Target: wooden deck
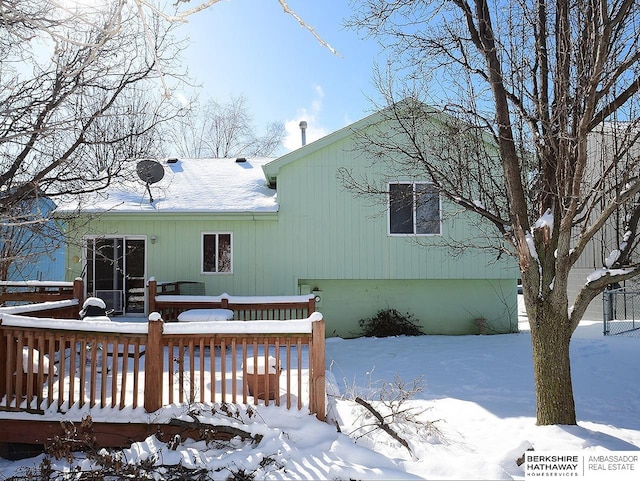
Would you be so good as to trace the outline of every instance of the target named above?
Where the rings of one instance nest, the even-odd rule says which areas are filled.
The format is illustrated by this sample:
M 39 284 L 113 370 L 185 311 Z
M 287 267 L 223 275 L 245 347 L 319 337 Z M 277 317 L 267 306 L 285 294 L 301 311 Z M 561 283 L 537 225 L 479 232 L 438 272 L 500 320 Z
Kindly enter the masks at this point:
M 287 320 L 307 318 L 315 311 L 315 299 L 314 295 L 292 296 L 231 296 L 225 293 L 219 296 L 187 295 L 181 295 L 178 283 L 165 283 L 158 285 L 156 281 L 152 279 L 148 283 L 149 312 L 158 312 L 167 322 L 177 320 L 179 315 L 186 310 L 201 308 L 214 309 L 227 309 L 233 311 L 235 320 L 251 321 L 256 320 Z
M 25 281 L 21 282 L 7 281 L 0 281 L 0 307 L 14 305 L 15 313 L 26 307 L 19 304 L 28 304 L 31 310 L 37 304 L 37 312 L 29 314 L 38 317 L 55 317 L 61 319 L 78 319 L 84 295 L 84 286 L 81 278 L 71 282 L 47 282 Z M 53 306 L 50 304 L 58 304 Z
M 128 323 L 124 322 L 65 320 L 50 318 L 33 318 L 0 312 L 0 418 L 6 420 L 21 419 L 19 423 L 0 422 L 0 442 L 39 442 L 44 433 L 59 430 L 54 421 L 62 416 L 65 420 L 80 423 L 79 414 L 89 412 L 95 420 L 116 419 L 119 412 L 136 413 L 143 419 L 158 418 L 165 407 L 188 406 L 194 403 L 231 403 L 276 405 L 289 409 L 307 409 L 321 419 L 325 418 L 325 398 L 324 321 L 318 312 L 305 319 L 175 323 L 165 323 L 156 312 L 151 315 L 148 322 Z M 147 434 L 151 428 L 134 422 L 126 424 L 127 441 Z M 100 441 L 102 445 L 112 445 L 114 439 L 124 439 L 105 422 L 100 426 L 104 436 Z M 278 365 L 275 375 L 252 376 L 251 366 Z M 32 427 L 25 430 L 24 423 L 31 423 Z

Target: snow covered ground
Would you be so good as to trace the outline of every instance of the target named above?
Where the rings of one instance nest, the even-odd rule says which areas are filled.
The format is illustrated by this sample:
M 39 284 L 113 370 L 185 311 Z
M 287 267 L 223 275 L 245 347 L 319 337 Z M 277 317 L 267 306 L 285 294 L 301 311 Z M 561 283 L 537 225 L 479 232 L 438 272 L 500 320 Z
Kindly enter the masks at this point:
M 488 336 L 432 336 L 345 340 L 327 339 L 327 368 L 333 380 L 329 402 L 329 419 L 339 425 L 319 422 L 306 413 L 269 406 L 259 408 L 257 416 L 224 419 L 212 414 L 210 406 L 199 406 L 201 421 L 220 424 L 224 422 L 264 436 L 257 446 L 242 444 L 222 449 L 185 439 L 174 451 L 152 437 L 124 452 L 126 462 L 153 459 L 159 465 L 181 464 L 192 467 L 205 467 L 210 470 L 212 479 L 225 479 L 233 468 L 261 479 L 524 479 L 526 471 L 515 462 L 529 447 L 540 453 L 588 452 L 600 455 L 612 451 L 633 451 L 640 456 L 640 338 L 603 337 L 601 322 L 582 321 L 572 341 L 572 364 L 578 426 L 536 426 L 530 339 L 526 318 L 520 316 L 520 334 Z M 404 383 L 416 396 L 400 405 L 415 416 L 415 423 L 392 424 L 399 437 L 407 441 L 409 450 L 380 430 L 367 435 L 359 426 L 373 422 L 365 408 L 352 399 L 359 395 L 383 413 L 383 407 L 377 402 L 382 384 Z M 0 459 L 0 480 L 40 464 L 41 459 L 37 457 L 14 462 Z M 635 463 L 635 472 L 605 472 L 600 479 L 614 480 L 636 478 L 640 463 Z M 73 463 L 90 470 L 91 463 L 80 456 Z M 54 468 L 71 469 L 66 461 L 56 461 Z M 413 389 L 414 380 L 424 381 L 424 390 Z

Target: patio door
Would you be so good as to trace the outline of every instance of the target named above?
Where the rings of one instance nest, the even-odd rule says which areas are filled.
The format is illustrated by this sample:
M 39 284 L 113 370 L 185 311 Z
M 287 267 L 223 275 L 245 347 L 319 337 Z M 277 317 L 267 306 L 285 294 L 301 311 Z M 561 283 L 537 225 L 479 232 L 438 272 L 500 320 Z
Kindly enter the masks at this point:
M 86 275 L 87 295 L 98 297 L 104 300 L 108 309 L 120 314 L 143 314 L 145 310 L 145 239 L 133 237 L 100 237 L 86 239 Z

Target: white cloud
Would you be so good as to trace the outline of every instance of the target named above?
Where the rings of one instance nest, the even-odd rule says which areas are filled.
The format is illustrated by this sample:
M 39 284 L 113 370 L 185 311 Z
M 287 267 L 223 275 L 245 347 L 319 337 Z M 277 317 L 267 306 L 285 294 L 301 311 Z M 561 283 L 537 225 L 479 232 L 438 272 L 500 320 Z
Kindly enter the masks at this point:
M 322 108 L 322 101 L 324 94 L 322 87 L 317 84 L 314 88 L 315 95 L 311 102 L 310 108 L 302 107 L 298 109 L 294 118 L 285 121 L 286 136 L 283 142 L 284 147 L 289 151 L 299 148 L 302 144 L 302 137 L 301 130 L 299 125 L 301 121 L 307 121 L 306 138 L 306 142 L 309 143 L 327 135 L 329 132 L 320 125 L 320 115 Z

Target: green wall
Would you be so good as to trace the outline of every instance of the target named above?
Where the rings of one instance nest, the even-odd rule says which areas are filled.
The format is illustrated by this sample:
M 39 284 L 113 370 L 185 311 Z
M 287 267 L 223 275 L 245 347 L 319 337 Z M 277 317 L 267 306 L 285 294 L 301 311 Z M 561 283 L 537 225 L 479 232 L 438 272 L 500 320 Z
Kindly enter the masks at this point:
M 282 234 L 285 250 L 292 263 L 299 278 L 340 279 L 514 279 L 518 277 L 516 264 L 504 256 L 498 262 L 496 249 L 466 247 L 463 251 L 450 246 L 482 246 L 487 244 L 483 232 L 478 230 L 478 219 L 469 214 L 461 213 L 461 209 L 443 200 L 442 236 L 388 236 L 387 231 L 387 204 L 385 196 L 359 196 L 353 191 L 345 187 L 339 177 L 341 171 L 346 168 L 354 178 L 377 179 L 378 186 L 384 191 L 387 181 L 428 180 L 420 177 L 411 178 L 377 165 L 354 153 L 356 147 L 351 136 L 347 135 L 333 142 L 321 139 L 316 149 L 300 149 L 276 161 L 279 211 L 279 230 Z
M 153 276 L 158 281 L 192 281 L 205 282 L 206 295 L 216 295 L 226 292 L 233 295 L 291 295 L 295 288 L 292 280 L 288 286 L 274 284 L 273 270 L 276 263 L 271 241 L 277 228 L 276 214 L 256 215 L 234 215 L 226 216 L 171 214 L 110 214 L 100 215 L 90 223 L 77 231 L 77 235 L 98 235 L 145 236 L 147 240 L 147 278 Z M 201 236 L 202 232 L 232 232 L 233 260 L 233 274 L 201 274 Z M 73 257 L 82 259 L 82 252 L 75 241 L 69 248 L 67 280 L 81 275 L 82 263 L 73 261 Z M 149 242 L 152 236 L 156 237 L 155 243 Z
M 410 313 L 426 334 L 479 334 L 477 319 L 486 320 L 486 334 L 517 332 L 517 302 L 515 280 L 331 280 L 305 280 L 300 281 L 301 285 L 317 289 L 322 299 L 318 308 L 327 321 L 327 336 L 354 337 L 360 330 L 358 320 L 374 316 L 379 310 L 394 309 L 403 314 Z

